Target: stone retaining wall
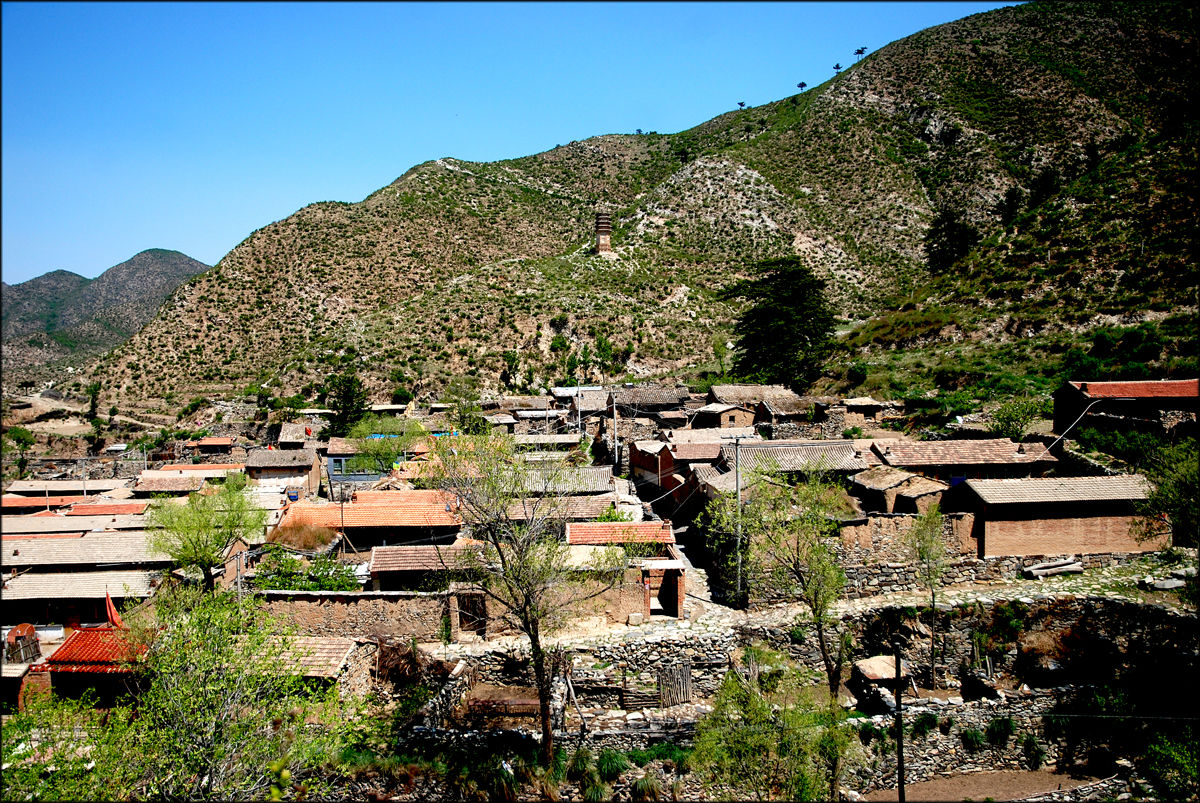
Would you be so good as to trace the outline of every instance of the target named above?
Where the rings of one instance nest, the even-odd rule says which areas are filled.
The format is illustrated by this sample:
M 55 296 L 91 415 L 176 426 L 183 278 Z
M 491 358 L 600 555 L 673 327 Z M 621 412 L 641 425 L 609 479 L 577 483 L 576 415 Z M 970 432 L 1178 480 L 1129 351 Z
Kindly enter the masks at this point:
M 465 661 L 460 660 L 451 672 L 446 682 L 438 693 L 425 704 L 418 715 L 418 719 L 427 728 L 440 728 L 444 726 L 452 713 L 462 702 L 464 697 L 473 684 L 472 675 Z
M 438 641 L 442 618 L 446 612 L 446 597 L 443 593 L 421 592 L 330 592 L 308 591 L 262 591 L 266 611 L 294 625 L 298 633 L 305 635 L 323 635 L 355 638 L 370 635 L 394 636 L 421 641 Z

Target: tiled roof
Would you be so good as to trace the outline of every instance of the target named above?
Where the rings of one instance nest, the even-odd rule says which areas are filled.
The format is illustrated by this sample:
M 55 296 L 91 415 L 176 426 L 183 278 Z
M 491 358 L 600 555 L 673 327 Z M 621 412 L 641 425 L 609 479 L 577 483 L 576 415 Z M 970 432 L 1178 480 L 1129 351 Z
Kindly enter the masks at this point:
M 204 437 L 200 439 L 186 442 L 185 446 L 190 447 L 232 447 L 234 440 L 232 437 Z
M 703 406 L 697 409 L 695 413 L 714 414 L 719 414 L 734 409 L 740 409 L 744 405 L 721 402 L 714 402 Z
M 627 388 L 614 391 L 613 396 L 616 404 L 635 407 L 641 405 L 682 405 L 689 397 L 689 391 L 685 388 L 661 386 L 642 386 L 644 387 Z
M 226 473 L 231 472 L 241 472 L 245 467 L 243 463 L 183 463 L 165 465 L 159 470 L 163 472 L 180 472 L 187 473 L 192 472 L 209 473 L 222 472 Z
M 718 442 L 708 442 L 706 443 L 678 443 L 670 446 L 670 451 L 676 461 L 686 462 L 691 461 L 715 461 L 721 456 L 722 444 Z
M 850 479 L 854 483 L 868 489 L 880 491 L 893 488 L 916 476 L 909 472 L 894 467 L 879 465 L 854 475 Z
M 571 522 L 566 525 L 566 540 L 569 545 L 599 545 L 629 543 L 674 543 L 675 539 L 669 521 L 637 522 Z
M 949 489 L 948 485 L 929 478 L 921 477 L 917 477 L 909 482 L 906 486 L 899 491 L 898 496 L 910 498 L 915 498 L 929 494 L 936 493 L 941 493 Z
M 547 497 L 537 497 L 515 502 L 509 506 L 507 513 L 510 520 L 527 520 L 530 515 L 566 520 L 593 520 L 614 508 L 614 498 L 610 495 L 585 495 L 583 496 Z
M 530 467 L 525 476 L 526 493 L 537 494 L 555 493 L 578 494 L 604 493 L 614 490 L 613 477 L 611 465 L 573 468 L 569 467 L 544 468 Z
M 297 468 L 310 469 L 315 459 L 315 453 L 308 449 L 293 449 L 287 450 L 265 449 L 258 449 L 248 453 L 245 466 L 249 469 L 274 468 Z
M 323 636 L 294 636 L 289 646 L 280 657 L 280 661 L 298 667 L 304 677 L 319 678 L 336 678 L 342 671 L 355 647 L 355 643 L 353 639 Z
M 855 397 L 853 398 L 845 399 L 843 404 L 848 407 L 877 407 L 882 406 L 882 402 L 876 400 L 870 397 Z
M 68 565 L 72 564 L 117 565 L 136 565 L 170 562 L 168 557 L 152 550 L 150 546 L 150 535 L 144 532 L 128 532 L 124 533 L 88 533 L 79 537 L 61 538 L 0 539 L 0 565 L 11 567 Z
M 4 494 L 0 499 L 0 510 L 32 510 L 65 507 L 94 498 L 81 496 L 25 496 L 14 494 Z
M 571 400 L 572 409 L 582 412 L 594 412 L 606 409 L 608 405 L 608 391 L 602 390 L 587 390 L 580 393 Z
M 67 532 L 78 532 L 100 530 L 143 530 L 146 525 L 146 517 L 141 515 L 89 515 L 67 516 L 52 514 L 48 516 L 5 516 L 0 519 L 0 528 L 5 536 L 20 534 L 45 534 Z
M 299 422 L 286 422 L 281 425 L 280 433 L 277 440 L 280 442 L 302 442 L 311 437 L 306 431 L 306 425 Z
M 868 467 L 858 454 L 851 441 L 765 441 L 741 445 L 739 459 L 743 473 L 748 470 L 771 471 L 802 471 L 818 469 L 834 471 L 861 471 Z M 733 444 L 727 444 L 722 447 L 722 459 L 731 468 L 735 462 L 735 448 Z
M 986 480 L 969 480 L 965 483 L 987 504 L 1011 504 L 1057 502 L 1089 502 L 1145 500 L 1151 488 L 1149 482 L 1141 475 L 1118 475 L 1113 476 L 1016 479 Z
M 114 598 L 129 596 L 138 597 L 149 597 L 160 572 L 145 570 L 118 570 L 114 571 L 79 572 L 28 572 L 9 579 L 2 590 L 6 601 L 32 599 L 104 599 L 106 591 Z
M 1178 398 L 1197 397 L 1200 393 L 1200 378 L 1183 380 L 1078 382 L 1074 381 L 1068 383 L 1091 398 L 1111 398 L 1115 397 L 1144 398 Z
M 550 409 L 552 402 L 551 396 L 508 396 L 501 399 L 499 405 L 500 409 L 513 411 L 522 410 L 546 410 Z
M 978 465 L 991 464 L 1026 464 L 1042 462 L 1057 462 L 1041 443 L 1019 444 L 1004 438 L 979 440 L 917 441 L 906 441 L 898 440 L 875 444 L 874 448 L 886 464 L 896 466 Z
M 805 413 L 813 408 L 814 404 L 812 398 L 797 396 L 790 397 L 784 396 L 772 396 L 763 400 L 761 404 L 766 411 L 773 415 L 795 415 Z
M 386 491 L 377 493 L 390 495 L 389 501 L 381 502 L 339 504 L 331 503 L 324 504 L 301 501 L 291 503 L 284 510 L 279 527 L 316 526 L 334 529 L 365 527 L 448 527 L 461 525 L 462 519 L 454 508 L 453 497 L 437 491 Z M 447 503 L 453 510 L 446 511 Z
M 879 455 L 874 448 L 874 444 L 878 443 L 886 445 L 897 439 L 888 438 L 890 439 L 852 439 L 855 448 L 868 466 L 874 466 L 883 465 L 883 462 Z
M 140 478 L 133 489 L 135 493 L 190 493 L 200 490 L 205 482 L 205 477 L 190 475 L 180 475 L 171 477 L 154 477 Z
M 331 456 L 346 456 L 358 454 L 358 450 L 353 441 L 349 439 L 340 437 L 331 437 L 328 442 L 326 453 Z
M 519 434 L 514 436 L 515 445 L 536 446 L 553 446 L 576 445 L 580 444 L 581 436 L 577 433 L 567 433 L 563 434 Z
M 507 426 L 516 424 L 516 419 L 511 415 L 507 413 L 500 413 L 496 414 L 482 416 L 485 421 L 493 426 Z
M 736 404 L 756 404 L 767 399 L 792 399 L 799 398 L 794 392 L 781 385 L 731 384 L 727 385 L 713 385 L 710 389 L 710 397 L 715 401 Z
M 121 664 L 136 654 L 124 637 L 123 632 L 113 627 L 75 629 L 51 656 L 30 668 L 34 671 L 101 673 L 126 673 L 131 671 Z
M 740 437 L 757 441 L 762 440 L 753 426 L 746 427 L 685 429 L 674 429 L 666 430 L 663 434 L 669 443 L 720 443 L 727 440 L 731 442 L 734 437 Z
M 463 545 L 412 545 L 408 546 L 385 546 L 372 548 L 370 571 L 372 575 L 387 572 L 416 571 L 439 571 L 462 567 L 467 560 L 465 556 L 477 551 L 478 547 Z
M 7 493 L 11 494 L 32 495 L 44 495 L 48 493 L 53 495 L 82 494 L 93 495 L 129 486 L 132 481 L 114 479 L 102 480 L 92 479 L 85 481 L 78 479 L 71 480 L 18 480 L 11 483 L 7 489 Z
M 558 418 L 565 416 L 565 411 L 553 409 L 547 409 L 545 410 L 516 410 L 516 417 L 520 420 L 533 420 Z

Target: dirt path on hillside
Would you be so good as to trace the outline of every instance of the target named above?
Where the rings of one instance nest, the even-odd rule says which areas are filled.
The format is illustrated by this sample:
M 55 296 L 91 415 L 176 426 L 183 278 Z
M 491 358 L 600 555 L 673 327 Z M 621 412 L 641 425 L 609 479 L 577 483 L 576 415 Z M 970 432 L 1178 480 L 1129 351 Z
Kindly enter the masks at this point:
M 30 408 L 11 410 L 8 423 L 24 426 L 31 431 L 44 434 L 65 435 L 78 435 L 91 431 L 91 426 L 85 419 L 87 405 L 77 404 L 64 400 L 57 400 L 38 395 L 17 397 L 17 401 L 30 402 Z M 130 424 L 152 430 L 162 429 L 163 424 L 144 421 L 119 414 L 114 417 L 114 421 Z M 37 421 L 40 416 L 55 411 L 62 411 L 73 414 L 66 418 Z

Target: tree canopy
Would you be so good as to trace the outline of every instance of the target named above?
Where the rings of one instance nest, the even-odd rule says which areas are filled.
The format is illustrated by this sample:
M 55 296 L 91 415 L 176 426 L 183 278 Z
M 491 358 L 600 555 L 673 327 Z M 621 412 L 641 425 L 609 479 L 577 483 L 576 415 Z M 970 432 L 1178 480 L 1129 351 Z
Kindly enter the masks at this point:
M 325 403 L 332 412 L 329 422 L 328 434 L 333 437 L 344 437 L 349 434 L 351 427 L 366 415 L 369 409 L 367 390 L 356 373 L 333 374 L 327 378 L 325 385 Z
M 354 424 L 349 433 L 357 453 L 349 462 L 350 470 L 384 473 L 391 471 L 394 464 L 405 459 L 416 443 L 426 434 L 424 429 L 416 420 L 368 414 Z
M 754 277 L 736 282 L 724 290 L 722 296 L 727 299 L 745 299 L 750 303 L 733 327 L 738 352 L 733 369 L 741 377 L 758 381 L 784 384 L 795 389 L 803 389 L 819 376 L 822 364 L 832 349 L 833 311 L 825 295 L 825 284 L 798 256 L 757 262 L 752 268 Z

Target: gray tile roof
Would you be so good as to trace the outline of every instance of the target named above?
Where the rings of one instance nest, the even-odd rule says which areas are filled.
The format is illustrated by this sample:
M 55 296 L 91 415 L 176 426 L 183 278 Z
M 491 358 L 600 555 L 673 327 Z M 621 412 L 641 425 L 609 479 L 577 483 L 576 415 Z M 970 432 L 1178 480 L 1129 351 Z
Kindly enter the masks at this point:
M 764 441 L 741 445 L 739 457 L 743 474 L 748 470 L 771 471 L 810 471 L 816 469 L 835 471 L 862 471 L 868 467 L 856 451 L 851 441 Z M 735 460 L 735 448 L 732 443 L 722 447 L 722 458 L 727 465 L 733 467 Z
M 130 596 L 149 597 L 161 572 L 145 570 L 117 570 L 113 571 L 79 572 L 26 572 L 10 579 L 3 587 L 3 595 L 6 600 L 55 599 L 103 599 L 106 591 L 115 598 Z
M 165 555 L 154 551 L 150 545 L 151 535 L 145 532 L 123 532 L 119 533 L 89 533 L 80 537 L 3 539 L 0 543 L 0 565 L 7 567 L 26 567 L 80 564 L 133 565 L 166 563 L 171 560 Z
M 55 515 L 49 516 L 19 516 L 7 515 L 0 518 L 0 531 L 7 535 L 27 534 L 31 535 L 38 534 L 85 532 L 100 530 L 142 530 L 146 528 L 147 520 L 145 515 L 112 515 L 90 516 L 86 515 L 66 516 Z
M 1057 459 L 1040 443 L 1017 443 L 1005 438 L 978 440 L 916 441 L 899 440 L 875 443 L 874 449 L 888 465 L 909 467 L 914 466 L 1010 464 L 1053 463 Z
M 714 402 L 755 405 L 767 399 L 793 399 L 800 398 L 794 392 L 781 385 L 730 384 L 728 385 L 714 385 L 710 388 L 709 397 Z
M 607 493 L 614 489 L 613 476 L 611 466 L 595 466 L 578 468 L 530 468 L 526 474 L 526 492 L 533 494 L 557 493 L 576 494 Z
M 984 480 L 969 480 L 965 483 L 987 504 L 1007 504 L 1065 502 L 1133 501 L 1146 499 L 1152 487 L 1142 475 L 1118 475 L 1113 476 Z
M 315 458 L 315 453 L 308 449 L 275 450 L 259 449 L 250 452 L 247 456 L 245 465 L 248 469 L 267 468 L 310 468 Z

